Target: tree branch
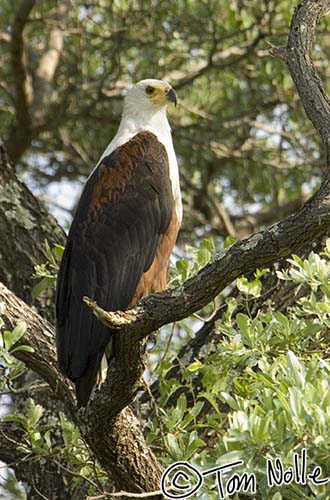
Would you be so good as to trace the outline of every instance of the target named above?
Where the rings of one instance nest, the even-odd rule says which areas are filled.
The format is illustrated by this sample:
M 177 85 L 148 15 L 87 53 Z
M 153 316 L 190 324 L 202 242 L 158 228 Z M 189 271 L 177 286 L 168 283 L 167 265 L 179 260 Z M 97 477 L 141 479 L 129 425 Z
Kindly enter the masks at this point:
M 23 344 L 32 347 L 34 351 L 33 353 L 22 351 L 15 352 L 15 357 L 25 363 L 27 367 L 31 369 L 49 384 L 57 398 L 64 402 L 68 411 L 73 415 L 75 408 L 75 402 L 72 389 L 67 380 L 58 370 L 56 363 L 56 358 L 54 342 L 54 332 L 52 326 L 48 323 L 31 308 L 25 304 L 22 300 L 17 297 L 0 282 L 0 302 L 3 308 L 1 315 L 5 323 L 7 329 L 12 330 L 20 320 L 24 319 L 27 325 L 27 329 L 22 339 L 17 345 Z
M 44 205 L 36 199 L 23 182 L 19 180 L 13 167 L 9 162 L 3 145 L 0 139 L 0 232 L 1 236 L 0 255 L 0 281 L 5 284 L 8 288 L 28 304 L 32 303 L 31 289 L 36 283 L 32 276 L 34 272 L 34 266 L 47 260 L 44 249 L 44 241 L 47 240 L 51 248 L 56 244 L 64 244 L 66 238 L 64 233 L 54 218 L 47 211 Z M 51 321 L 54 317 L 53 304 L 53 294 L 51 290 L 47 295 L 34 300 L 34 304 L 43 317 Z
M 316 27 L 322 15 L 326 14 L 330 10 L 330 6 L 328 0 L 305 0 L 296 7 L 292 20 L 289 34 L 287 47 L 274 47 L 270 50 L 272 55 L 281 57 L 287 64 L 292 78 L 295 84 L 307 115 L 320 135 L 326 151 L 327 163 L 329 167 L 330 159 L 330 100 L 324 90 L 321 80 L 316 71 L 311 56 L 311 52 L 313 47 Z
M 13 126 L 7 145 L 8 152 L 12 160 L 15 161 L 21 153 L 22 148 L 25 149 L 30 143 L 32 136 L 32 124 L 29 109 L 29 101 L 32 96 L 31 83 L 29 81 L 24 60 L 24 42 L 23 33 L 30 14 L 35 5 L 35 0 L 21 0 L 12 26 L 11 47 L 11 60 L 14 77 L 15 98 L 16 122 Z
M 54 92 L 54 88 L 53 81 L 56 70 L 60 61 L 64 43 L 64 30 L 61 26 L 68 13 L 69 3 L 65 2 L 60 2 L 57 7 L 55 25 L 49 34 L 46 49 L 39 59 L 39 63 L 34 75 L 33 100 L 31 107 L 31 114 L 33 118 L 33 123 L 34 127 L 39 127 L 43 126 Z
M 78 422 L 91 449 L 96 452 L 101 463 L 118 489 L 138 493 L 154 491 L 159 489 L 162 469 L 156 458 L 147 445 L 141 432 L 140 423 L 128 406 L 113 418 L 106 416 L 101 403 L 91 411 L 86 412 L 83 408 L 78 413 Z
M 208 60 L 196 64 L 194 68 L 187 72 L 175 71 L 166 76 L 166 79 L 172 82 L 174 87 L 178 90 L 193 83 L 198 78 L 203 75 L 208 71 L 215 68 L 220 70 L 236 64 L 247 55 L 256 49 L 257 45 L 263 37 L 260 33 L 251 41 L 243 42 L 239 47 L 236 42 L 236 44 L 221 51 L 217 51 L 209 54 Z
M 57 2 L 57 8 L 55 12 L 55 26 L 50 30 L 46 48 L 42 54 L 36 53 L 34 58 L 39 60 L 34 73 L 32 64 L 28 68 L 26 53 L 31 48 L 24 46 L 24 30 L 30 13 L 35 5 L 35 0 L 21 0 L 12 28 L 11 47 L 11 60 L 15 83 L 15 102 L 16 120 L 11 129 L 6 145 L 11 160 L 17 162 L 30 144 L 33 138 L 39 134 L 45 122 L 54 93 L 54 76 L 60 60 L 64 42 L 63 20 L 67 18 L 68 2 Z
M 95 315 L 103 321 L 109 328 L 121 331 L 117 335 L 131 338 L 130 342 L 137 342 L 167 323 L 178 321 L 201 309 L 211 301 L 228 285 L 235 279 L 258 268 L 262 268 L 289 256 L 302 246 L 323 234 L 329 229 L 330 219 L 330 178 L 326 177 L 320 189 L 295 215 L 291 216 L 267 229 L 237 243 L 217 254 L 213 261 L 204 268 L 195 276 L 183 284 L 180 288 L 153 295 L 143 300 L 135 307 L 125 312 L 106 312 L 88 298 L 84 299 Z

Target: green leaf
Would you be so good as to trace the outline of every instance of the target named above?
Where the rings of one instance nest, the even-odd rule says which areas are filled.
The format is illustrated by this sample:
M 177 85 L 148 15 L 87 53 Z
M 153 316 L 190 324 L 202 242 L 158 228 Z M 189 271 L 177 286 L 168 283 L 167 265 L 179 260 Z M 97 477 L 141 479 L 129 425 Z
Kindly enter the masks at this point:
M 12 354 L 19 351 L 32 353 L 34 352 L 34 348 L 30 346 L 26 345 L 22 345 L 17 347 L 16 347 L 13 349 L 11 351 Z
M 6 362 L 8 366 L 11 366 L 15 361 L 15 359 L 12 355 L 8 353 L 4 350 L 0 350 L 0 357 Z
M 68 447 L 72 446 L 78 438 L 79 432 L 73 423 L 69 420 L 67 420 L 65 415 L 63 412 L 59 412 L 61 428 L 62 430 L 62 434 L 65 445 Z
M 249 329 L 250 321 L 249 317 L 245 314 L 241 313 L 238 313 L 236 316 L 236 321 L 238 326 L 244 335 L 247 336 L 249 335 Z
M 269 273 L 270 269 L 269 268 L 265 268 L 263 269 L 256 269 L 255 273 L 254 274 L 255 278 L 258 280 L 260 280 L 265 274 Z
M 220 393 L 220 396 L 219 396 L 222 401 L 226 403 L 234 410 L 238 410 L 239 408 L 239 406 L 236 400 L 228 393 L 223 391 L 223 392 Z
M 244 455 L 242 450 L 235 450 L 227 453 L 223 453 L 217 460 L 216 463 L 219 465 L 227 464 L 229 463 L 238 461 L 242 459 Z
M 198 436 L 197 431 L 194 431 L 190 433 L 189 438 L 188 445 L 185 451 L 185 455 L 184 458 L 185 460 L 189 460 L 194 453 L 200 448 L 205 446 L 205 442 L 200 438 Z
M 24 336 L 27 326 L 25 321 L 19 321 L 15 328 L 11 331 L 6 331 L 3 333 L 5 348 L 8 351 L 10 351 L 11 347 L 15 344 Z
M 289 351 L 286 357 L 288 369 L 290 370 L 290 373 L 296 382 L 298 386 L 303 387 L 304 387 L 305 383 L 306 375 L 306 371 L 304 366 L 298 359 L 292 351 Z
M 168 447 L 169 452 L 174 460 L 179 460 L 181 457 L 182 453 L 179 446 L 177 438 L 172 434 L 168 433 L 165 439 Z
M 32 288 L 32 298 L 35 299 L 40 296 L 43 292 L 53 285 L 57 277 L 53 276 L 48 276 L 46 277 L 45 277 Z
M 226 248 L 230 246 L 236 242 L 236 238 L 232 236 L 231 237 L 230 235 L 226 237 L 224 243 L 224 248 Z
M 259 297 L 262 289 L 262 283 L 257 279 L 254 280 L 250 282 L 244 276 L 237 279 L 237 287 L 242 293 L 246 295 L 250 295 L 254 297 Z
M 57 244 L 55 244 L 53 248 L 53 252 L 57 260 L 57 261 L 61 261 L 63 255 L 64 249 L 65 247 L 61 245 Z
M 177 401 L 177 405 L 176 405 L 178 410 L 180 411 L 181 417 L 183 416 L 187 408 L 187 403 L 185 394 L 181 394 L 178 399 Z
M 204 365 L 197 359 L 195 359 L 195 361 L 191 363 L 187 366 L 187 370 L 192 373 L 199 371 L 203 368 Z
M 44 435 L 44 439 L 47 447 L 50 451 L 52 448 L 52 444 L 51 439 L 50 432 L 48 429 Z
M 200 393 L 198 397 L 203 398 L 208 401 L 218 414 L 219 413 L 219 404 L 216 397 L 212 393 L 208 392 L 202 392 L 204 393 Z
M 204 406 L 204 402 L 203 401 L 199 401 L 190 409 L 190 413 L 193 417 L 197 417 L 200 412 Z
M 11 414 L 4 416 L 1 420 L 5 422 L 14 422 L 19 424 L 25 429 L 27 429 L 27 418 L 22 415 L 14 413 L 11 413 Z
M 35 428 L 43 414 L 44 411 L 41 405 L 37 404 L 35 404 L 32 398 L 29 398 L 28 405 L 28 415 L 27 413 L 28 424 L 30 428 Z

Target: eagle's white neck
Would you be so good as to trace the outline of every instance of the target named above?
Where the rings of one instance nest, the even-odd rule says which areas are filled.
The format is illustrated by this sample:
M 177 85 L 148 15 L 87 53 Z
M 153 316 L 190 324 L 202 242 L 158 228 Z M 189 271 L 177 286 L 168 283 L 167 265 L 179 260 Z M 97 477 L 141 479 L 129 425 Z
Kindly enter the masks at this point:
M 182 218 L 182 205 L 180 188 L 179 183 L 179 177 L 178 166 L 172 139 L 170 126 L 167 119 L 165 106 L 151 112 L 149 108 L 144 110 L 138 110 L 126 99 L 122 117 L 118 131 L 102 155 L 99 162 L 105 157 L 112 153 L 115 149 L 127 142 L 138 133 L 142 131 L 151 131 L 165 147 L 169 160 L 170 178 L 171 178 L 173 194 L 176 204 L 177 215 L 180 223 Z
M 173 147 L 171 135 L 171 130 L 166 115 L 166 108 L 164 107 L 151 114 L 149 108 L 144 111 L 140 110 L 138 112 L 133 108 L 132 110 L 129 102 L 125 102 L 124 110 L 118 131 L 106 149 L 102 156 L 103 157 L 110 154 L 114 150 L 128 141 L 135 135 L 143 130 L 147 130 L 155 134 L 160 142 L 162 142 L 167 150 L 168 145 Z

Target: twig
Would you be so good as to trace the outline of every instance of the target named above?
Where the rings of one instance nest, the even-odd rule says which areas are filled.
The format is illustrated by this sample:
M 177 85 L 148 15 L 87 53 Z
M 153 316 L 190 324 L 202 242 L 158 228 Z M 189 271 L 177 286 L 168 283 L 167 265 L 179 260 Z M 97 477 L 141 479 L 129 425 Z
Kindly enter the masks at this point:
M 38 489 L 35 484 L 35 482 L 32 477 L 32 484 L 34 489 L 39 496 L 45 500 L 51 500 L 51 499 L 42 494 Z
M 87 500 L 100 500 L 104 498 L 122 498 L 143 499 L 150 498 L 154 496 L 163 496 L 162 490 L 158 490 L 156 491 L 144 493 L 134 493 L 122 491 L 114 493 L 103 493 L 102 495 L 96 496 L 90 496 L 85 499 Z
M 166 344 L 166 347 L 163 353 L 161 360 L 158 361 L 156 366 L 153 372 L 156 372 L 158 369 L 160 365 L 160 364 L 165 358 L 169 350 L 169 347 L 172 341 L 173 335 L 176 324 L 175 321 L 172 325 L 171 332 L 169 336 L 168 340 Z
M 75 477 L 80 477 L 78 478 L 83 479 L 86 481 L 97 490 L 100 491 L 101 491 L 99 486 L 93 481 L 87 477 L 77 472 L 71 470 L 64 466 L 60 462 L 55 459 L 51 457 L 50 460 L 52 461 L 59 467 L 64 471 Z
M 85 296 L 84 295 L 83 300 L 98 318 L 107 324 L 111 324 L 111 329 L 122 329 L 134 323 L 138 310 L 137 308 L 134 308 L 134 313 L 133 310 L 125 311 L 111 311 L 105 312 L 102 308 L 98 306 L 96 302 Z
M 160 433 L 165 449 L 168 450 L 168 449 L 165 436 L 163 423 L 160 416 L 158 406 L 156 401 L 153 395 L 149 385 L 143 378 L 143 382 L 144 386 L 149 396 L 159 427 Z
M 185 110 L 192 114 L 193 114 L 207 120 L 211 121 L 215 118 L 211 115 L 201 110 L 199 110 L 190 106 L 189 106 L 180 99 L 179 98 L 178 105 L 180 106 Z

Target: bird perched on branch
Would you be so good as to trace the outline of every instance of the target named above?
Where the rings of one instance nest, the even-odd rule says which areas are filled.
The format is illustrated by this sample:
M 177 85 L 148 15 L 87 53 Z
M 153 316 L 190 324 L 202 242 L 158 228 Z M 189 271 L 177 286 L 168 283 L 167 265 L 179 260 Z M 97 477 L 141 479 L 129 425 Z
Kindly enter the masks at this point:
M 138 82 L 128 92 L 125 98 L 122 119 L 117 133 L 104 152 L 95 168 L 89 177 L 83 191 L 70 229 L 57 280 L 56 309 L 56 326 L 58 360 L 60 368 L 75 384 L 78 406 L 86 406 L 96 381 L 102 358 L 110 341 L 112 332 L 96 318 L 82 300 L 84 295 L 96 301 L 99 306 L 108 311 L 125 310 L 143 297 L 166 288 L 169 258 L 176 240 L 182 216 L 182 208 L 177 161 L 173 146 L 170 127 L 166 115 L 167 104 L 177 102 L 176 92 L 164 81 L 150 79 Z

